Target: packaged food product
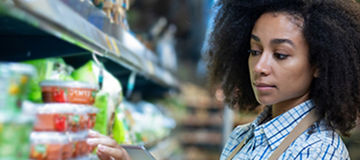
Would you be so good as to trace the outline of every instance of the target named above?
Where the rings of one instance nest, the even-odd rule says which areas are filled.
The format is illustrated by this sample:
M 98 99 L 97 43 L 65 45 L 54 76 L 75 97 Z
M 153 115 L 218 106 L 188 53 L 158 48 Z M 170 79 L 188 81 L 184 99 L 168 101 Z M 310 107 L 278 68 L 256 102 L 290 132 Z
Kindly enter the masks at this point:
M 77 69 L 72 72 L 72 76 L 75 80 L 80 81 L 96 84 L 100 83 L 101 87 L 96 97 L 96 101 L 94 105 L 99 109 L 99 113 L 97 115 L 96 119 L 95 130 L 99 131 L 100 133 L 108 135 L 112 131 L 110 131 L 113 123 L 114 113 L 116 108 L 122 101 L 122 87 L 120 82 L 109 72 L 103 66 L 99 66 L 98 64 L 93 61 L 89 61 L 88 63 Z
M 46 58 L 44 59 L 40 59 L 27 61 L 22 63 L 29 64 L 35 68 L 36 68 L 37 74 L 32 80 L 31 78 L 29 90 L 28 99 L 33 102 L 41 103 L 42 101 L 40 82 L 44 80 L 73 80 L 71 76 L 70 75 L 73 70 L 73 68 L 65 63 L 65 61 L 61 58 Z
M 90 117 L 89 113 L 90 111 L 94 112 L 95 115 L 96 117 L 97 109 L 91 106 L 86 106 L 84 105 L 82 106 L 79 105 L 75 107 L 75 111 L 71 114 L 69 116 L 69 131 L 74 132 L 83 131 L 89 129 L 89 125 Z M 95 116 L 94 115 L 90 115 L 93 116 Z M 95 111 L 92 111 L 93 110 Z
M 90 153 L 88 149 L 89 147 L 86 141 L 86 140 L 88 136 L 88 132 L 86 131 L 82 131 L 84 132 L 80 132 L 79 135 L 80 136 L 79 139 L 80 137 L 79 144 L 80 144 L 78 149 L 80 150 L 80 155 L 83 156 L 84 156 Z
M 93 129 L 95 125 L 96 120 L 96 116 L 99 110 L 100 109 L 94 108 L 96 107 L 91 107 L 90 109 L 89 107 L 87 114 L 88 112 L 88 122 L 87 126 L 88 124 L 88 129 Z
M 69 153 L 65 153 L 69 151 L 69 146 L 71 149 L 71 146 L 67 135 L 62 133 L 56 132 L 33 132 L 30 137 L 31 141 L 31 148 L 30 159 L 39 160 L 60 160 L 68 158 Z
M 88 133 L 87 131 L 84 131 L 80 132 L 70 133 L 69 136 L 70 137 L 73 148 L 72 156 L 70 157 L 75 158 L 82 157 L 88 154 L 89 153 L 88 146 L 86 142 L 86 139 L 88 135 Z
M 87 120 L 88 122 L 87 114 L 86 112 L 82 111 L 90 107 L 91 106 L 75 104 L 59 103 L 49 103 L 47 104 L 40 104 L 37 110 L 37 120 L 34 127 L 34 131 L 55 131 L 59 132 L 72 131 L 76 132 L 77 131 L 87 129 Z M 83 127 L 82 129 L 81 127 L 81 122 Z
M 67 160 L 68 159 L 72 158 L 72 154 L 74 149 L 73 144 L 69 142 L 68 144 L 64 144 L 63 149 L 62 155 L 63 159 Z
M 118 107 L 115 113 L 117 113 L 116 114 L 113 126 L 112 135 L 114 139 L 115 140 L 120 144 L 130 144 L 132 143 L 130 137 L 130 132 L 127 120 L 126 119 L 125 112 L 125 108 L 123 103 L 121 103 Z
M 99 94 L 97 94 L 95 104 L 94 104 L 99 110 L 98 114 L 97 112 L 96 120 L 95 124 L 94 129 L 95 130 L 102 134 L 107 135 L 108 118 L 107 117 L 108 110 L 109 94 L 107 93 L 99 92 Z
M 33 124 L 34 120 L 34 118 L 30 116 L 24 115 L 12 115 L 0 113 L 0 159 L 6 159 L 27 160 L 29 155 L 30 147 L 30 141 L 29 139 Z
M 47 104 L 39 105 L 39 107 L 37 110 L 37 120 L 34 127 L 34 131 L 53 131 L 64 132 L 68 130 L 68 126 L 69 122 L 68 118 L 70 114 L 72 114 L 75 110 L 76 109 L 67 105 L 57 104 L 53 103 L 55 104 Z
M 70 131 L 75 132 L 88 129 L 88 120 L 89 122 L 88 112 L 90 108 L 91 107 L 76 107 L 74 113 L 70 115 L 69 121 L 70 123 Z
M 71 132 L 68 134 L 70 142 L 72 145 L 72 149 L 71 158 L 74 159 L 80 155 L 78 149 L 77 151 L 78 146 L 77 145 L 79 144 L 77 144 L 79 140 L 79 137 L 77 132 Z
M 55 103 L 53 102 L 62 103 L 68 103 L 85 104 L 90 105 L 94 104 L 95 98 L 96 93 L 98 89 L 97 85 L 89 84 L 91 83 L 72 81 L 65 81 L 49 80 L 45 80 L 40 83 L 40 84 L 42 88 L 42 97 L 44 102 L 47 103 Z
M 72 113 L 68 115 L 68 131 L 73 132 L 78 132 L 76 131 L 80 130 L 80 116 L 78 114 Z
M 20 113 L 22 104 L 22 101 L 26 99 L 28 90 L 29 81 L 36 73 L 36 71 L 32 66 L 24 64 L 12 63 L 0 63 L 0 99 L 0 111 L 4 112 L 19 113 Z

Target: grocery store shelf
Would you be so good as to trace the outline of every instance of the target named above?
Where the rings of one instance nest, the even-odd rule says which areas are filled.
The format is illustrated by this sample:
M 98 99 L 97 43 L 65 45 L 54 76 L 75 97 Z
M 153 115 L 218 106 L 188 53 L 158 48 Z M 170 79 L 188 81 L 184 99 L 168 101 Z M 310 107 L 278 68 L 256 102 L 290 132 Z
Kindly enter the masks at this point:
M 218 160 L 219 158 L 220 153 L 221 155 L 221 150 L 219 149 L 200 148 L 194 147 L 190 147 L 185 150 L 185 152 L 186 158 L 183 159 L 192 160 Z
M 48 0 L 2 0 L 0 3 L 0 30 L 2 47 L 0 47 L 7 55 L 2 55 L 1 60 L 12 61 L 49 57 L 63 56 L 69 56 L 81 54 L 89 54 L 94 53 L 101 57 L 107 58 L 129 70 L 136 72 L 148 79 L 164 86 L 177 89 L 178 83 L 171 73 L 158 65 L 157 60 L 153 53 L 145 47 L 132 35 L 120 27 L 108 23 L 106 18 L 100 19 L 106 16 L 101 12 L 88 12 L 99 18 L 89 22 L 89 17 L 73 10 L 72 8 L 81 6 L 83 11 L 90 11 L 96 8 L 88 3 L 90 1 Z
M 184 144 L 203 145 L 221 145 L 222 141 L 222 137 L 221 133 L 208 130 L 202 130 L 198 131 L 192 131 L 184 132 L 180 134 L 180 141 Z
M 192 115 L 188 116 L 181 121 L 181 124 L 184 126 L 201 127 L 209 126 L 213 126 L 218 127 L 216 126 L 221 126 L 223 121 L 220 115 L 219 116 L 213 115 L 215 116 L 210 116 L 206 118 L 201 118 L 195 115 Z
M 212 103 L 213 105 L 204 106 L 196 105 L 192 104 L 194 105 L 189 105 L 186 107 L 196 109 L 201 109 L 216 110 L 221 110 L 225 107 L 224 106 L 219 104 L 213 103 Z

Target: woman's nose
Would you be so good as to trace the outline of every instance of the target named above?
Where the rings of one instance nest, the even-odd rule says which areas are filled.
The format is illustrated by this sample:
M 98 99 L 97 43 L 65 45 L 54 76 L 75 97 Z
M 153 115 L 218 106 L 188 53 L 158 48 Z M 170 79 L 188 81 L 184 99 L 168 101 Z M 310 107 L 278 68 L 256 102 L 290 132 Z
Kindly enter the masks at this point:
M 254 71 L 259 74 L 262 75 L 269 75 L 271 72 L 271 56 L 270 54 L 262 53 L 260 57 L 256 63 L 255 66 Z

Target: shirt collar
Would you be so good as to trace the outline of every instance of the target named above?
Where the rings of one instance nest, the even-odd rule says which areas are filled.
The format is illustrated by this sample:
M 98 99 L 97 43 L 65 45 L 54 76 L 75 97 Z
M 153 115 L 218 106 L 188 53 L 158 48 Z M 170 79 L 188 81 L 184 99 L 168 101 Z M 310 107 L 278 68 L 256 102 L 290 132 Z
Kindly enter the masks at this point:
M 261 134 L 265 134 L 265 138 L 264 140 L 269 144 L 271 149 L 273 150 L 277 148 L 282 141 L 293 129 L 308 112 L 313 108 L 314 108 L 314 105 L 312 100 L 308 100 L 304 102 L 282 114 L 265 123 L 261 124 L 264 120 L 266 120 L 270 115 L 271 117 L 271 106 L 266 107 L 264 110 L 252 124 L 252 126 L 254 130 L 254 135 L 255 137 L 261 135 Z

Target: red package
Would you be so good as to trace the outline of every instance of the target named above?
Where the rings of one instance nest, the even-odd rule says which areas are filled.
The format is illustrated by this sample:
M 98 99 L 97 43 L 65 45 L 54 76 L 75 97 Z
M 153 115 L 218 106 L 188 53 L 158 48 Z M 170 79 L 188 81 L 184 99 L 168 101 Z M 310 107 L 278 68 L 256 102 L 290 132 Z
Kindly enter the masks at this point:
M 66 154 L 64 154 L 64 151 L 67 151 L 66 145 L 67 147 L 70 143 L 67 136 L 63 134 L 56 132 L 33 132 L 30 137 L 31 141 L 31 146 L 30 159 L 41 160 L 60 160 L 70 157 Z
M 68 103 L 83 104 L 90 105 L 94 104 L 96 92 L 97 92 L 98 88 L 96 85 L 89 84 L 89 83 L 73 81 L 65 81 L 49 80 L 45 80 L 47 81 L 42 81 L 40 84 L 42 88 L 42 98 L 45 103 Z

